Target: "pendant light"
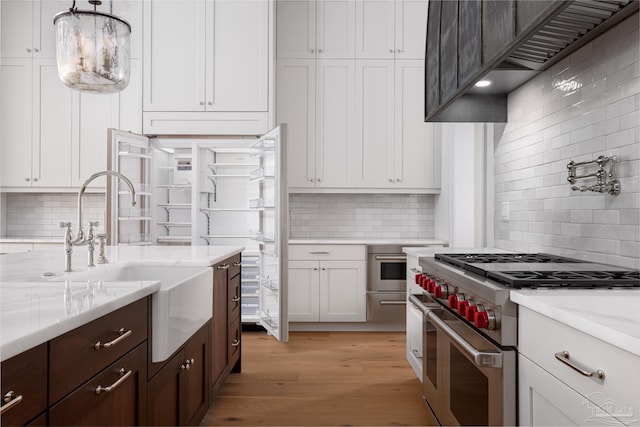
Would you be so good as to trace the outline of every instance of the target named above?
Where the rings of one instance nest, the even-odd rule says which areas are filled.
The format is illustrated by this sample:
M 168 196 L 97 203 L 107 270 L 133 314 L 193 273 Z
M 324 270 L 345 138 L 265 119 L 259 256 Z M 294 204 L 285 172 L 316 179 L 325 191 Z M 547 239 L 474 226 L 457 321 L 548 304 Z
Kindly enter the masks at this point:
M 56 48 L 58 75 L 65 85 L 76 90 L 95 93 L 111 93 L 118 92 L 127 87 L 130 77 L 130 39 L 131 27 L 125 20 L 112 15 L 112 2 L 110 2 L 110 13 L 104 13 L 96 10 L 97 6 L 103 3 L 99 0 L 92 0 L 88 2 L 94 6 L 94 10 L 78 10 L 75 6 L 75 0 L 69 10 L 56 14 L 53 21 L 56 28 Z

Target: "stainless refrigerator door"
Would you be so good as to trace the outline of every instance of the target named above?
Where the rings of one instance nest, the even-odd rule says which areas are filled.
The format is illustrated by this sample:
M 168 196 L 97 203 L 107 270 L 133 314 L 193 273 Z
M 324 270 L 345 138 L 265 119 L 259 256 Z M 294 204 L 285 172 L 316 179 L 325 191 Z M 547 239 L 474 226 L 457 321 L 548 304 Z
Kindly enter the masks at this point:
M 270 334 L 280 341 L 284 342 L 288 341 L 288 315 L 287 311 L 288 303 L 287 269 L 288 249 L 288 195 L 286 187 L 285 145 L 286 125 L 282 124 L 264 135 L 252 146 L 260 160 L 260 169 L 254 175 L 260 182 L 260 196 L 263 201 L 264 208 L 260 212 L 260 228 L 258 238 L 260 245 L 260 289 L 259 322 Z

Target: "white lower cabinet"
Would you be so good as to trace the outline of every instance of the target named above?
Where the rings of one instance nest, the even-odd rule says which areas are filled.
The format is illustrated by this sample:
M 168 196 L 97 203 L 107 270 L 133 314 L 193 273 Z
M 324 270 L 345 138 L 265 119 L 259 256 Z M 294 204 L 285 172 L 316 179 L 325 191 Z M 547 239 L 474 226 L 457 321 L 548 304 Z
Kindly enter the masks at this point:
M 519 421 L 520 426 L 613 425 L 640 425 L 638 410 L 640 399 L 640 357 L 570 327 L 555 320 L 520 306 L 519 311 Z M 603 378 L 597 376 L 598 371 L 603 372 Z M 562 357 L 563 351 L 569 355 Z
M 345 253 L 337 246 L 336 254 L 332 256 L 332 247 L 323 246 L 319 247 L 304 245 L 290 245 L 288 317 L 290 322 L 366 322 L 366 252 L 364 246 L 353 246 L 357 255 L 344 258 L 337 255 Z M 296 255 L 303 259 L 295 259 Z M 300 251 L 307 251 L 306 255 Z

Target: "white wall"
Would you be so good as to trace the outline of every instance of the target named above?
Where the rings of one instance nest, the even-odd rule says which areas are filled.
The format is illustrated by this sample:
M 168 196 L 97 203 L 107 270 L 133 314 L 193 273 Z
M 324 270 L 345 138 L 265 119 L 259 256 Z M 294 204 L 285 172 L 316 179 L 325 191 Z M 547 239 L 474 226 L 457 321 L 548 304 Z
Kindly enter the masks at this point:
M 495 201 L 494 206 L 495 246 L 520 251 L 542 251 L 639 269 L 640 251 L 640 94 L 638 13 L 637 13 L 510 94 L 508 109 L 509 120 L 502 134 L 498 136 L 495 148 Z M 619 196 L 589 192 L 572 191 L 567 180 L 567 164 L 570 160 L 579 161 L 593 160 L 600 155 L 617 156 L 620 162 L 615 166 L 615 175 L 623 186 Z M 509 220 L 503 220 L 501 214 L 503 203 L 509 203 Z
M 442 189 L 440 194 L 436 196 L 435 209 L 435 237 L 449 242 L 450 247 L 480 247 L 486 245 L 484 220 L 486 195 L 485 190 L 485 124 L 461 123 L 450 124 L 439 124 L 442 141 Z

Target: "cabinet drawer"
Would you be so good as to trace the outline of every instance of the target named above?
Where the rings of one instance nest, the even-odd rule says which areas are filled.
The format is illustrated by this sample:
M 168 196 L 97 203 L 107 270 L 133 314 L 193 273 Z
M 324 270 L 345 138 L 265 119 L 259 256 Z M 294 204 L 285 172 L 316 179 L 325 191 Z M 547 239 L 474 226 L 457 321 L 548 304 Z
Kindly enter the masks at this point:
M 50 375 L 49 402 L 54 403 L 142 342 L 147 339 L 148 299 L 144 298 L 73 330 L 55 339 L 50 342 Z M 100 342 L 100 348 L 95 347 Z
M 65 426 L 78 425 L 146 425 L 146 389 L 147 385 L 146 362 L 147 347 L 144 343 L 126 355 L 89 380 L 79 388 L 50 409 L 49 416 L 51 425 L 61 425 Z
M 595 403 L 604 406 L 611 404 L 624 408 L 637 408 L 640 397 L 640 357 L 618 348 L 557 321 L 521 306 L 519 310 L 519 352 L 533 361 L 566 384 Z M 597 376 L 589 377 L 583 375 L 556 358 L 554 354 L 568 351 L 571 360 L 591 373 L 601 369 L 605 376 L 601 381 Z
M 289 245 L 289 260 L 366 260 L 366 245 Z
M 47 404 L 47 344 L 45 343 L 15 356 L 1 363 L 1 396 L 5 396 L 12 391 L 14 404 L 2 416 L 2 425 L 23 425 L 46 410 Z M 3 401 L 1 406 L 5 407 L 9 404 Z
M 240 274 L 241 270 L 241 256 L 242 255 L 238 254 L 228 259 L 230 260 L 226 261 L 230 263 L 229 271 L 229 278 L 232 278 Z

